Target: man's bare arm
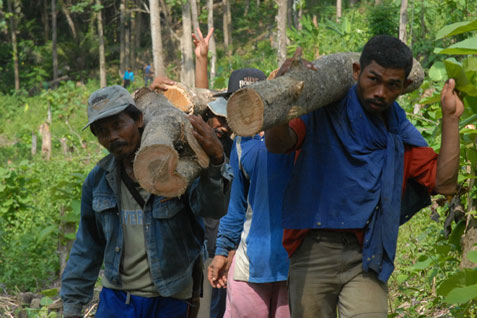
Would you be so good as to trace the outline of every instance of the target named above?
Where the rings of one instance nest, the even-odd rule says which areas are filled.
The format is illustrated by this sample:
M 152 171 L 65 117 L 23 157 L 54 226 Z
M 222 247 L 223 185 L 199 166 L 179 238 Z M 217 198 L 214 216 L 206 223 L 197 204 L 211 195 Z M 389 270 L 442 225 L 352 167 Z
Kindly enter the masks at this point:
M 441 147 L 437 162 L 436 186 L 434 190 L 438 193 L 450 195 L 456 192 L 460 153 L 459 134 L 459 119 L 465 109 L 462 101 L 454 90 L 455 86 L 455 79 L 449 79 L 445 84 L 441 94 L 441 105 L 443 117 L 442 120 L 442 128 Z

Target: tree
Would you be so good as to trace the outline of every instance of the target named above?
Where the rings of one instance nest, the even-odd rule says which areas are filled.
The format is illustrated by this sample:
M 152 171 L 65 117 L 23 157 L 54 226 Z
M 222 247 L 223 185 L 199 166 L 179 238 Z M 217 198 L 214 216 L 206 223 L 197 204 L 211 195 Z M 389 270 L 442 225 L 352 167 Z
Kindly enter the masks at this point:
M 182 22 L 183 32 L 181 40 L 181 68 L 180 81 L 185 85 L 190 87 L 194 87 L 194 66 L 193 57 L 192 38 L 192 34 L 190 2 L 185 0 L 182 5 Z
M 124 72 L 127 66 L 125 64 L 125 18 L 126 4 L 126 0 L 121 0 L 120 5 L 120 71 L 121 77 Z
M 407 33 L 408 13 L 407 15 L 408 0 L 401 0 L 400 18 L 399 31 L 399 38 L 402 42 L 407 43 Z
M 216 73 L 216 62 L 217 56 L 216 49 L 216 45 L 213 33 L 211 39 L 210 37 L 209 46 L 209 52 L 211 53 L 210 66 L 210 87 L 213 87 Z M 207 0 L 208 17 L 207 21 L 208 23 L 208 30 L 210 30 L 214 27 L 213 14 L 213 0 Z
M 10 14 L 10 31 L 12 47 L 12 57 L 14 65 L 14 72 L 15 90 L 19 90 L 20 88 L 19 62 L 18 59 L 18 47 L 16 34 L 17 32 L 17 19 L 20 14 L 20 3 L 16 0 L 7 0 L 8 11 Z
M 225 49 L 229 55 L 230 52 L 230 46 L 232 42 L 232 22 L 230 4 L 229 0 L 222 0 L 223 8 L 223 27 L 224 45 Z
M 102 13 L 101 11 L 102 7 L 101 0 L 96 0 L 97 12 L 98 33 L 99 41 L 99 59 L 100 81 L 100 87 L 105 87 L 107 86 L 106 75 L 105 54 L 104 39 L 103 30 Z
M 199 27 L 198 15 L 197 2 L 196 0 L 188 0 L 190 1 L 191 13 L 193 30 L 197 30 Z
M 161 32 L 160 17 L 159 0 L 149 0 L 150 12 L 151 33 L 152 43 L 153 60 L 155 76 L 165 76 L 165 70 L 162 51 L 163 51 L 162 38 Z
M 341 0 L 337 0 L 336 3 L 336 22 L 339 22 L 341 18 L 342 14 L 342 2 Z
M 286 46 L 287 38 L 286 34 L 287 20 L 287 8 L 288 0 L 277 0 L 278 8 L 278 12 L 276 18 L 278 30 L 278 49 L 277 53 L 278 65 L 281 65 L 285 61 L 286 57 Z
M 57 21 L 56 4 L 56 0 L 52 0 L 51 2 L 52 22 L 52 48 L 53 70 L 53 81 L 55 87 L 57 85 L 58 73 L 58 66 L 57 45 Z
M 75 41 L 79 40 L 78 39 L 76 28 L 76 27 L 72 18 L 68 7 L 71 6 L 71 5 L 70 1 L 67 1 L 67 3 L 62 2 L 64 1 L 60 1 L 60 3 L 61 9 L 67 20 L 67 22 L 70 28 L 70 30 Z

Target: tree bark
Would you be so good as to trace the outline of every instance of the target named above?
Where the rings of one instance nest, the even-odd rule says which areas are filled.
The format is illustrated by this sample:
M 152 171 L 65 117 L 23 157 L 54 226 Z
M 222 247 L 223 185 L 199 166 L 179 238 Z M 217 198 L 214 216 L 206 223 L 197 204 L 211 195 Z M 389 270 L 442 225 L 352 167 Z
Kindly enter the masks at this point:
M 230 127 L 237 135 L 246 136 L 252 136 L 259 132 L 284 123 L 343 98 L 355 82 L 352 76 L 352 64 L 359 61 L 359 53 L 336 53 L 321 58 L 313 62 L 318 72 L 304 67 L 300 59 L 294 61 L 289 71 L 283 76 L 270 80 L 255 83 L 237 91 L 229 98 L 227 106 L 227 121 Z M 423 81 L 424 73 L 419 63 L 415 59 L 413 68 L 409 77 L 413 82 L 408 88 L 406 92 L 412 91 L 418 88 Z
M 155 76 L 165 76 L 165 70 L 163 58 L 163 48 L 161 31 L 160 18 L 160 13 L 159 4 L 158 0 L 149 0 L 150 8 L 150 14 L 151 32 L 153 51 L 153 58 L 154 70 Z
M 224 46 L 225 50 L 229 55 L 230 53 L 230 48 L 232 41 L 232 22 L 230 4 L 229 0 L 222 0 L 223 6 L 223 24 Z
M 120 5 L 120 73 L 122 77 L 127 67 L 125 64 L 125 16 L 126 4 L 126 0 L 121 0 Z
M 407 31 L 408 15 L 407 11 L 408 5 L 408 0 L 401 0 L 400 17 L 399 34 L 399 38 L 403 43 L 407 43 Z
M 50 31 L 49 17 L 48 6 L 48 0 L 42 0 L 42 23 L 44 27 L 44 39 L 45 43 L 49 41 Z
M 209 87 L 214 87 L 214 83 L 216 74 L 216 63 L 217 57 L 216 46 L 215 37 L 213 33 L 209 41 L 209 51 L 211 55 L 210 62 L 210 83 Z M 207 0 L 208 16 L 207 23 L 208 21 L 208 30 L 210 30 L 214 27 L 213 12 L 213 0 Z
M 340 0 L 336 0 L 336 22 L 340 22 L 340 21 L 342 14 L 342 1 Z
M 278 37 L 277 41 L 278 45 L 277 59 L 278 65 L 282 65 L 286 58 L 286 46 L 287 38 L 286 34 L 287 20 L 287 8 L 288 0 L 277 0 L 278 8 L 277 16 L 276 16 L 278 31 Z
M 181 40 L 181 60 L 182 58 L 180 80 L 185 86 L 194 87 L 195 83 L 193 54 L 192 41 L 192 32 L 190 7 L 190 3 L 186 0 L 182 5 L 182 22 L 183 32 Z
M 51 1 L 52 23 L 52 43 L 53 75 L 53 82 L 57 82 L 58 76 L 58 66 L 57 45 L 57 22 L 56 1 L 58 0 L 53 0 Z M 57 83 L 52 86 L 57 87 Z
M 61 9 L 66 18 L 68 24 L 70 28 L 70 30 L 75 41 L 78 39 L 75 25 L 68 8 L 67 5 L 68 4 L 62 3 L 61 5 Z
M 105 54 L 104 39 L 103 29 L 102 14 L 102 9 L 99 9 L 97 13 L 98 32 L 99 44 L 99 63 L 100 83 L 100 87 L 107 87 L 106 72 Z M 102 6 L 101 1 L 102 0 L 96 0 L 96 4 L 101 7 Z
M 201 115 L 208 108 L 207 104 L 215 99 L 213 91 L 207 89 L 201 88 L 190 88 L 180 83 L 176 83 L 178 84 L 171 86 L 165 85 L 169 88 L 165 91 L 161 92 L 168 100 L 172 105 L 187 114 Z
M 17 17 L 19 16 L 19 12 L 20 8 L 19 4 L 16 0 L 8 0 L 7 3 L 8 11 L 11 15 L 9 21 L 10 19 L 10 28 L 12 47 L 12 56 L 14 67 L 14 80 L 15 90 L 19 90 L 20 88 L 19 64 L 18 57 L 18 47 L 16 34 L 17 32 Z M 13 5 L 12 2 L 13 1 Z
M 42 156 L 44 160 L 49 161 L 51 156 L 51 134 L 50 130 L 49 125 L 48 123 L 43 123 L 42 125 L 41 123 L 39 130 L 42 137 L 42 143 L 41 150 Z
M 130 62 L 130 38 L 131 34 L 130 33 L 130 16 L 129 9 L 126 14 L 125 24 L 124 29 L 124 61 L 126 68 L 130 68 L 134 71 Z
M 209 158 L 195 138 L 192 132 L 193 128 L 186 114 L 171 105 L 164 96 L 155 93 L 146 88 L 142 88 L 135 94 L 136 105 L 144 114 L 145 125 L 140 148 L 136 155 L 134 163 L 134 175 L 142 187 L 147 191 L 154 194 L 169 197 L 176 197 L 182 195 L 190 183 L 199 176 L 200 172 L 209 165 Z
M 193 30 L 192 32 L 196 32 L 197 28 L 199 28 L 198 11 L 197 5 L 198 5 L 197 1 L 195 0 L 189 0 L 190 2 L 191 13 Z
M 137 11 L 135 15 L 136 19 L 135 20 L 135 26 L 134 33 L 135 33 L 134 37 L 135 45 L 134 43 L 135 50 L 139 51 L 141 47 L 141 32 L 142 28 L 143 18 L 141 11 Z M 134 61 L 135 65 L 138 65 L 138 56 L 136 52 L 134 56 L 135 57 Z M 136 6 L 140 9 L 141 0 L 137 0 L 136 5 Z

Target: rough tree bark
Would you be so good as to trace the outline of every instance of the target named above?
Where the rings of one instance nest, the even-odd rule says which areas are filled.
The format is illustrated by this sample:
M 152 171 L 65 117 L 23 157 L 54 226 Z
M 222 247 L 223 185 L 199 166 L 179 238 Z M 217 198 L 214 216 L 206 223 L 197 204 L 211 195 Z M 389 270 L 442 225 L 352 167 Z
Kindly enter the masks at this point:
M 336 0 L 336 22 L 339 22 L 341 18 L 342 14 L 342 1 L 340 0 Z
M 407 11 L 408 5 L 408 0 L 401 0 L 400 16 L 399 33 L 399 38 L 403 43 L 407 43 L 407 31 L 408 15 Z
M 193 54 L 192 39 L 192 34 L 190 2 L 186 0 L 182 5 L 182 20 L 183 32 L 181 40 L 181 57 L 182 61 L 181 66 L 180 81 L 185 85 L 190 87 L 194 87 L 195 83 L 195 76 Z
M 123 76 L 127 66 L 125 64 L 125 18 L 126 4 L 126 0 L 121 0 L 120 5 L 120 28 L 119 26 L 120 32 L 120 72 L 121 76 Z
M 42 156 L 44 160 L 49 161 L 51 156 L 51 134 L 50 130 L 49 125 L 48 123 L 44 123 L 40 125 L 39 132 L 42 137 L 42 143 L 41 150 Z
M 57 19 L 56 4 L 56 0 L 52 0 L 51 3 L 52 25 L 52 43 L 53 75 L 53 82 L 56 82 L 58 78 L 58 66 L 57 45 Z M 57 83 L 52 86 L 57 87 Z
M 287 8 L 288 0 L 277 0 L 278 10 L 276 18 L 278 31 L 278 50 L 277 55 L 278 65 L 281 65 L 285 61 L 286 57 L 286 46 L 287 38 L 286 34 L 287 22 Z
M 197 9 L 198 4 L 196 0 L 189 0 L 190 2 L 191 14 L 192 20 L 193 32 L 196 32 L 197 28 L 199 28 L 198 11 L 198 7 Z
M 152 43 L 152 47 L 154 70 L 155 76 L 165 76 L 165 70 L 162 51 L 163 51 L 162 38 L 160 21 L 160 17 L 159 0 L 149 0 L 150 10 L 151 35 Z
M 236 134 L 243 136 L 250 136 L 274 126 L 285 123 L 292 119 L 327 105 L 342 98 L 355 82 L 352 76 L 352 64 L 359 61 L 359 53 L 336 53 L 321 58 L 313 62 L 318 71 L 311 70 L 304 67 L 300 59 L 294 61 L 289 71 L 283 76 L 270 80 L 259 82 L 237 91 L 229 98 L 227 106 L 227 120 L 230 127 Z M 407 92 L 417 89 L 423 81 L 424 73 L 419 63 L 415 59 L 413 68 L 409 77 L 413 82 L 408 88 Z
M 185 113 L 172 106 L 164 96 L 153 92 L 146 88 L 141 88 L 135 95 L 136 105 L 144 114 L 145 125 L 140 148 L 136 155 L 133 168 L 135 177 L 143 188 L 151 193 L 168 197 L 177 197 L 184 193 L 189 183 L 198 177 L 199 173 L 209 165 L 209 158 L 195 138 L 192 132 L 193 128 Z
M 134 33 L 135 33 L 134 37 L 135 45 L 134 43 L 135 50 L 139 51 L 141 47 L 141 32 L 142 28 L 143 18 L 141 10 L 141 5 L 142 1 L 140 0 L 136 0 L 136 5 L 138 9 L 136 13 L 135 14 L 136 19 L 134 20 L 136 21 L 135 26 Z M 134 62 L 136 66 L 137 64 L 138 66 L 138 55 L 136 52 L 134 56 L 135 58 Z
M 213 34 L 209 41 L 209 51 L 211 55 L 210 62 L 210 83 L 209 87 L 213 87 L 214 85 L 215 78 L 216 74 L 216 58 L 217 60 L 216 43 L 214 38 L 214 34 Z M 208 25 L 208 30 L 210 30 L 214 27 L 213 12 L 213 0 L 207 0 L 208 17 L 207 21 Z
M 14 64 L 14 80 L 15 90 L 19 90 L 20 88 L 19 66 L 18 55 L 18 49 L 16 33 L 17 33 L 17 17 L 19 16 L 20 4 L 15 0 L 7 0 L 7 7 L 8 11 L 11 15 L 9 21 L 10 19 L 10 28 L 12 47 L 12 57 Z
M 70 28 L 70 30 L 75 41 L 78 39 L 75 25 L 70 13 L 68 6 L 71 5 L 68 1 L 68 3 L 60 2 L 61 8 L 62 11 L 66 18 L 68 24 Z
M 223 24 L 224 46 L 225 50 L 229 55 L 230 51 L 230 46 L 232 42 L 232 22 L 230 4 L 230 0 L 222 0 L 223 8 Z
M 97 13 L 98 28 L 99 46 L 99 59 L 100 87 L 106 87 L 107 85 L 106 74 L 105 55 L 104 38 L 103 29 L 102 16 L 102 12 L 100 8 Z M 100 7 L 102 6 L 101 4 L 101 0 L 96 0 L 96 4 Z

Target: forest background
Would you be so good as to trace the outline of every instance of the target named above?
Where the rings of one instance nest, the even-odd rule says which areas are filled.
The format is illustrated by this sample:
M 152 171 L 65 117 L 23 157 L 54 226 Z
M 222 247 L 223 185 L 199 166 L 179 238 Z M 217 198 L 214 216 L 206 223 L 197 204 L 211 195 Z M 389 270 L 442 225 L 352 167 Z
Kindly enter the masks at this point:
M 420 89 L 398 100 L 431 146 L 438 151 L 440 146 L 440 109 L 437 95 L 448 76 L 456 77 L 467 108 L 461 120 L 461 168 L 459 176 L 459 193 L 452 198 L 434 197 L 432 207 L 423 210 L 401 228 L 395 271 L 389 283 L 390 317 L 476 317 L 477 283 L 476 221 L 477 189 L 475 182 L 477 166 L 477 1 L 467 0 L 329 0 L 108 0 L 0 0 L 0 106 L 0 228 L 0 317 L 53 317 L 57 316 L 59 279 L 79 221 L 81 185 L 89 171 L 105 153 L 90 132 L 80 130 L 86 122 L 86 108 L 88 95 L 99 87 L 121 83 L 124 70 L 130 66 L 136 77 L 129 90 L 144 86 L 143 71 L 147 63 L 153 64 L 155 75 L 164 75 L 193 87 L 194 57 L 191 34 L 199 25 L 205 34 L 212 26 L 216 28 L 209 52 L 211 89 L 223 89 L 232 70 L 244 67 L 256 67 L 268 74 L 299 46 L 304 49 L 304 58 L 312 60 L 334 52 L 359 51 L 370 37 L 377 34 L 389 34 L 400 38 L 410 46 L 425 70 L 426 78 Z M 40 303 L 35 305 L 24 301 L 26 291 L 41 295 Z

